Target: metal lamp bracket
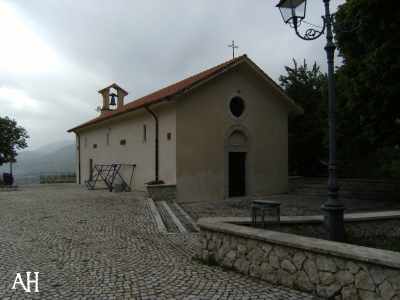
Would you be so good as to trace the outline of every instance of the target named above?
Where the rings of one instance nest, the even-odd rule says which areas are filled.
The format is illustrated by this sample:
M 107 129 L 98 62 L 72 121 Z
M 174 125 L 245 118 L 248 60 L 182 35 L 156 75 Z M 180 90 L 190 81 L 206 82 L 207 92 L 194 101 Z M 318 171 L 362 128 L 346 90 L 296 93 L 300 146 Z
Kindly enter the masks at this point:
M 361 14 L 356 15 L 353 19 L 342 22 L 337 24 L 334 22 L 335 14 L 332 14 L 332 24 L 335 29 L 336 30 L 345 33 L 349 33 L 354 31 L 361 27 L 362 24 L 364 19 L 364 16 Z
M 301 24 L 301 20 L 297 22 L 297 18 L 294 18 L 293 23 L 291 25 L 295 30 L 296 35 L 302 39 L 308 41 L 317 39 L 322 35 L 325 33 L 326 21 L 325 17 L 324 16 L 320 17 L 323 19 L 323 26 L 321 31 L 310 28 L 311 29 L 307 29 L 304 35 L 302 35 L 298 32 L 298 28 Z
M 325 33 L 326 26 L 330 23 L 337 31 L 345 33 L 349 33 L 355 31 L 360 28 L 363 22 L 363 17 L 360 13 L 352 19 L 347 21 L 342 22 L 337 24 L 334 22 L 335 14 L 331 14 L 333 15 L 326 17 L 322 16 L 323 21 L 323 25 L 322 30 L 318 30 L 310 28 L 305 31 L 304 35 L 301 35 L 298 30 L 298 28 L 301 24 L 303 20 L 297 20 L 297 18 L 294 18 L 293 23 L 289 25 L 295 29 L 296 35 L 300 38 L 308 41 L 317 39 Z

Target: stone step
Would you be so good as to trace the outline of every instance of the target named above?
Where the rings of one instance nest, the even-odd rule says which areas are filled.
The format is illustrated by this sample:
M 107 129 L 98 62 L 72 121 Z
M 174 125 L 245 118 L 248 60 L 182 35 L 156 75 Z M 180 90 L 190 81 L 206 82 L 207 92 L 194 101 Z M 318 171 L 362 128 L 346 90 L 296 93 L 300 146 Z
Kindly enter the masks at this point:
M 154 201 L 150 198 L 148 198 L 150 208 L 156 221 L 157 226 L 160 233 L 194 233 L 199 231 L 197 225 L 184 211 L 177 203 L 162 201 Z

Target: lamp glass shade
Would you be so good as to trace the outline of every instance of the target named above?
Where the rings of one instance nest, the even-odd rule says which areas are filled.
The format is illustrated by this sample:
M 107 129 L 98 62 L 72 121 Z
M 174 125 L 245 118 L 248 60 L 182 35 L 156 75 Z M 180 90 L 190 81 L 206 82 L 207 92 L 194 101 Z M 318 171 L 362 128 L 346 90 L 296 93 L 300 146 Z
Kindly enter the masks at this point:
M 293 19 L 303 19 L 305 18 L 306 6 L 306 0 L 282 0 L 276 5 L 280 10 L 280 11 L 285 23 L 294 22 Z

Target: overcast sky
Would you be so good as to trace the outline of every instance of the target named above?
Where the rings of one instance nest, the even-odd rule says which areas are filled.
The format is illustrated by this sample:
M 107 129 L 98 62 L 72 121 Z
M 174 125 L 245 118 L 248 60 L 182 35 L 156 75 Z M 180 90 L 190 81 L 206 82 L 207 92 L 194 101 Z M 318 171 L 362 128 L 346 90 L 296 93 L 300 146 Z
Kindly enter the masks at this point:
M 46 144 L 65 139 L 75 139 L 75 134 L 65 131 L 100 115 L 94 110 L 102 104 L 102 97 L 97 91 L 115 82 L 130 94 L 125 99 L 125 103 L 129 102 L 231 59 L 233 50 L 229 46 L 233 39 L 239 48 L 235 50 L 235 57 L 245 54 L 278 83 L 279 75 L 286 75 L 284 66 L 293 66 L 292 58 L 301 63 L 305 58 L 310 66 L 316 61 L 324 73 L 327 69 L 324 47 L 326 41 L 324 37 L 314 41 L 303 41 L 296 36 L 293 29 L 284 23 L 276 6 L 278 0 L 98 0 L 18 0 L 8 1 L 0 0 L 0 116 L 14 119 L 27 130 L 30 136 L 27 150 L 34 150 Z M 322 0 L 308 0 L 306 21 L 321 26 L 324 7 Z M 345 0 L 331 0 L 331 12 L 335 12 L 338 5 L 343 4 Z M 304 23 L 301 28 L 308 29 Z

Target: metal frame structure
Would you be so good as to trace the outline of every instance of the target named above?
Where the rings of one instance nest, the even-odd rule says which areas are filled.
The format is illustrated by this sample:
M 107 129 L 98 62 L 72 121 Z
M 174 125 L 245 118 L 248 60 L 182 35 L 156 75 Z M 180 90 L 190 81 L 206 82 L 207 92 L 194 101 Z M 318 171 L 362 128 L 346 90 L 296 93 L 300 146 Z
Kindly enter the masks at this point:
M 136 166 L 136 164 L 131 165 L 127 164 L 113 164 L 109 165 L 95 165 L 92 170 L 91 175 L 89 180 L 84 181 L 89 190 L 93 190 L 97 182 L 103 180 L 110 192 L 114 189 L 114 181 L 116 180 L 121 182 L 125 184 L 125 186 L 131 189 L 131 185 L 133 177 L 134 169 Z M 132 173 L 129 185 L 126 182 L 122 176 L 119 172 L 122 166 L 132 167 Z

